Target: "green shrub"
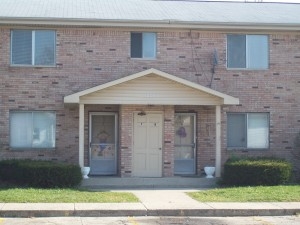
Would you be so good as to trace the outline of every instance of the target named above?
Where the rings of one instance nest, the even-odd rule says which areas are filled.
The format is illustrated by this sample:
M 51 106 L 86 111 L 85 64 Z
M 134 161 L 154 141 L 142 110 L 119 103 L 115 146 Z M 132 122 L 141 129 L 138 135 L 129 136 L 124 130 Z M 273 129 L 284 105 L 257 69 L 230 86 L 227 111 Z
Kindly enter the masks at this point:
M 230 159 L 225 163 L 224 168 L 224 172 L 222 178 L 222 183 L 226 185 L 235 186 L 242 186 L 271 185 L 269 186 L 276 185 L 284 184 L 290 181 L 292 171 L 292 165 L 288 162 L 284 160 L 280 159 L 270 158 L 246 158 L 244 159 Z
M 19 160 L 4 160 L 0 162 L 0 179 L 7 182 L 23 186 L 36 187 L 44 188 L 67 187 L 73 187 L 79 184 L 82 178 L 81 173 L 80 167 L 76 165 L 65 164 L 61 163 L 57 163 L 50 161 Z

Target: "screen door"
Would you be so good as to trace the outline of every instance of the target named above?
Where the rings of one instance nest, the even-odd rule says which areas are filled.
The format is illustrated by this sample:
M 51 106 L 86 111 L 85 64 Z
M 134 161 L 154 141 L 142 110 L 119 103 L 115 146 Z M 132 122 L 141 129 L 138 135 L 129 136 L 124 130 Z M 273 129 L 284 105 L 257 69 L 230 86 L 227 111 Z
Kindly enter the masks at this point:
M 90 113 L 90 165 L 91 169 L 90 174 L 93 175 L 115 175 L 117 171 L 117 150 L 116 152 L 117 146 L 117 115 L 114 113 Z
M 196 137 L 195 136 L 195 114 L 191 113 L 175 113 L 175 149 L 174 170 L 174 174 L 181 175 L 185 175 L 183 174 L 190 175 L 195 174 L 195 169 L 196 165 L 195 158 L 195 149 L 196 151 L 195 141 Z

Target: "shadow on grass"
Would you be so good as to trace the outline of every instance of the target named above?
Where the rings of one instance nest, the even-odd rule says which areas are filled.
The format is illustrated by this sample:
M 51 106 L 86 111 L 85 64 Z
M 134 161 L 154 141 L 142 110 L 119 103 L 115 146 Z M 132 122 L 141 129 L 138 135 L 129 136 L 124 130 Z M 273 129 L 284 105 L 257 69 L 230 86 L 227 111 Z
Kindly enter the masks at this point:
M 2 190 L 19 189 L 33 189 L 48 190 L 63 189 L 67 190 L 71 190 L 81 192 L 110 192 L 110 190 L 93 190 L 86 188 L 80 187 L 82 186 L 70 187 L 64 187 L 66 188 L 58 187 L 48 188 L 40 187 L 36 187 L 25 185 L 18 184 L 13 182 L 9 182 L 0 180 L 0 191 Z

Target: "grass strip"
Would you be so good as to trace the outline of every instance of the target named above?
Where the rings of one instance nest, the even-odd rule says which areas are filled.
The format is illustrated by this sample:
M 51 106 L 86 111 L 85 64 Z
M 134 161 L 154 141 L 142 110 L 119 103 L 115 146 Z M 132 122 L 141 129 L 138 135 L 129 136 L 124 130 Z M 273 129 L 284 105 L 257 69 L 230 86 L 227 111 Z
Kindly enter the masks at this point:
M 139 202 L 138 198 L 134 195 L 130 193 L 124 192 L 95 191 L 84 190 L 78 189 L 48 189 L 26 188 L 0 188 L 0 202 L 5 203 L 118 203 Z
M 196 200 L 202 202 L 300 202 L 300 185 L 289 185 L 285 186 L 266 186 L 244 187 L 222 188 L 215 188 L 217 189 L 186 193 L 191 197 Z

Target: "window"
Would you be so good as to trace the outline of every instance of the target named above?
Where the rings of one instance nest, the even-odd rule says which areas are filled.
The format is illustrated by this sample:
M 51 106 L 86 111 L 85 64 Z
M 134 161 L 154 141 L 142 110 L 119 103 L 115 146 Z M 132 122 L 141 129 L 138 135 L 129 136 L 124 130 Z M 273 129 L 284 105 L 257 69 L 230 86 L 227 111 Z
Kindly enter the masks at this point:
M 11 112 L 10 117 L 10 144 L 11 148 L 55 148 L 55 134 L 56 120 L 56 116 L 54 112 L 44 112 L 39 111 L 35 112 Z
M 131 58 L 148 58 L 152 59 L 156 57 L 156 33 L 131 33 Z
M 269 56 L 268 49 L 268 35 L 227 35 L 227 68 L 234 68 L 257 69 L 268 69 L 268 54 Z
M 245 148 L 260 149 L 264 149 L 269 147 L 269 113 L 229 113 L 227 116 L 227 147 L 232 148 Z
M 51 66 L 55 65 L 55 31 L 49 30 L 11 30 L 11 65 L 24 65 Z

